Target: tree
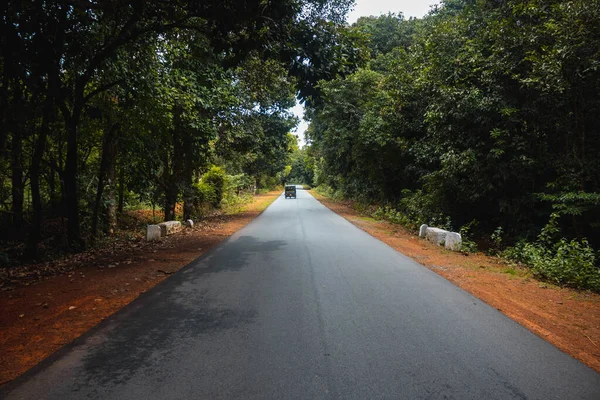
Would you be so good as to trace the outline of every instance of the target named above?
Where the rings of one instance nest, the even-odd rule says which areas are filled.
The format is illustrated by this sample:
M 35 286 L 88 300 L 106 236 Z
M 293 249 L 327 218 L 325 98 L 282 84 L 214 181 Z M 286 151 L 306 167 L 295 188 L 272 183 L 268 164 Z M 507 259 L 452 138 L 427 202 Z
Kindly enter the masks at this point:
M 346 55 L 355 53 L 350 40 L 344 36 L 343 20 L 351 2 L 346 0 L 289 0 L 265 4 L 262 0 L 227 3 L 219 1 L 132 2 L 10 1 L 3 3 L 1 80 L 2 108 L 0 147 L 2 182 L 0 194 L 13 226 L 27 231 L 28 253 L 35 256 L 45 216 L 65 216 L 69 250 L 83 249 L 86 239 L 93 241 L 100 231 L 115 231 L 116 209 L 123 209 L 124 198 L 133 195 L 152 202 L 162 202 L 166 218 L 174 218 L 174 204 L 183 199 L 187 211 L 192 203 L 193 185 L 215 160 L 256 173 L 274 176 L 283 168 L 287 157 L 287 134 L 296 121 L 285 111 L 298 91 L 307 94 L 319 79 L 353 69 Z M 34 210 L 31 216 L 27 214 L 28 205 Z M 319 31 L 327 34 L 314 40 Z

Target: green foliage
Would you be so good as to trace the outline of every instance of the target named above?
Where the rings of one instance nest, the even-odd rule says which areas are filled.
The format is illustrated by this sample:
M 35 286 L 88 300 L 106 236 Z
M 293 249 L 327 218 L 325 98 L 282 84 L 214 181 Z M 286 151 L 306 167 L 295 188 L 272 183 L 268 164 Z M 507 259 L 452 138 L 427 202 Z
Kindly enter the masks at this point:
M 238 194 L 244 191 L 251 193 L 255 182 L 253 178 L 246 174 L 242 173 L 243 174 L 231 175 L 227 175 L 226 180 L 226 186 L 225 193 L 234 193 Z
M 271 176 L 267 175 L 262 175 L 258 181 L 258 186 L 259 194 L 263 194 L 276 189 L 280 184 L 280 180 L 276 177 Z
M 217 192 L 212 184 L 201 179 L 199 182 L 193 185 L 194 190 L 195 188 L 194 199 L 196 204 L 200 207 L 204 205 L 208 205 L 214 208 L 217 203 L 218 196 Z
M 478 250 L 477 244 L 475 241 L 475 237 L 472 231 L 478 226 L 478 221 L 475 220 L 461 227 L 458 232 L 461 236 L 462 242 L 461 251 L 467 253 L 476 253 Z
M 344 196 L 343 192 L 339 190 L 335 190 L 331 187 L 327 185 L 322 184 L 314 188 L 315 192 L 316 192 L 324 196 L 332 199 L 338 201 L 344 200 Z
M 382 220 L 386 220 L 393 223 L 402 225 L 411 229 L 415 228 L 415 224 L 404 214 L 390 207 L 387 206 L 383 207 L 378 207 L 376 211 L 372 215 L 373 218 Z
M 251 202 L 254 196 L 254 180 L 249 176 L 245 174 L 239 174 L 237 175 L 227 175 L 223 199 L 222 199 L 221 204 L 224 211 L 228 213 L 234 213 L 240 211 L 243 206 Z
M 295 102 L 295 97 L 316 103 L 320 95 L 316 82 L 354 72 L 364 54 L 361 37 L 343 22 L 352 0 L 316 0 L 223 2 L 218 0 L 162 2 L 114 2 L 108 8 L 104 2 L 34 2 L 9 1 L 2 5 L 3 48 L 11 49 L 11 57 L 4 57 L 0 67 L 0 121 L 0 221 L 13 225 L 20 241 L 27 241 L 27 250 L 35 256 L 40 242 L 47 239 L 42 228 L 44 218 L 64 217 L 68 224 L 68 243 L 72 250 L 81 249 L 104 230 L 113 235 L 119 209 L 158 204 L 167 220 L 175 218 L 176 204 L 183 201 L 184 217 L 197 212 L 197 204 L 218 206 L 226 196 L 221 173 L 211 172 L 203 183 L 195 183 L 213 163 L 231 174 L 244 174 L 258 185 L 271 188 L 278 174 L 285 173 L 292 147 L 290 131 L 298 121 L 288 110 Z
M 499 225 L 493 232 L 490 237 L 495 249 L 498 250 L 502 250 L 502 249 L 504 245 L 504 239 L 503 235 L 504 233 L 503 228 Z
M 310 146 L 306 151 L 314 161 L 314 184 L 360 202 L 381 205 L 376 216 L 413 227 L 423 223 L 444 228 L 467 226 L 472 221 L 479 221 L 466 236 L 481 238 L 485 246 L 499 252 L 522 239 L 533 241 L 553 212 L 559 213 L 556 223 L 563 235 L 553 237 L 554 243 L 584 243 L 584 237 L 591 249 L 600 248 L 600 129 L 596 120 L 600 110 L 600 66 L 597 61 L 600 44 L 600 1 L 483 1 L 445 0 L 422 20 L 408 21 L 394 14 L 359 19 L 352 28 L 364 35 L 371 58 L 355 72 L 319 83 L 323 101 L 308 111 L 311 121 L 308 133 Z
M 535 276 L 559 285 L 565 285 L 583 289 L 589 289 L 600 292 L 600 268 L 597 263 L 598 259 L 597 255 L 586 239 L 579 240 L 575 239 L 569 240 L 563 237 L 557 240 L 561 233 L 558 223 L 559 214 L 554 213 L 549 222 L 542 230 L 536 242 L 530 243 L 522 241 L 515 246 L 504 251 L 503 255 L 507 258 L 523 263 L 531 268 Z
M 292 183 L 312 185 L 314 181 L 315 169 L 315 161 L 307 149 L 295 149 L 290 156 L 291 160 L 291 169 L 287 178 L 288 182 Z
M 589 289 L 600 292 L 600 268 L 596 265 L 597 257 L 594 251 L 586 240 L 569 240 L 562 238 L 558 242 L 548 246 L 542 243 L 521 243 L 505 252 L 505 256 L 523 263 L 531 268 L 535 276 L 559 285 L 565 285 L 583 289 Z
M 201 182 L 209 188 L 212 193 L 212 198 L 210 202 L 215 208 L 219 208 L 224 195 L 225 186 L 226 180 L 226 175 L 225 171 L 221 168 L 213 165 L 203 176 L 202 174 Z M 205 193 L 209 193 L 208 189 Z

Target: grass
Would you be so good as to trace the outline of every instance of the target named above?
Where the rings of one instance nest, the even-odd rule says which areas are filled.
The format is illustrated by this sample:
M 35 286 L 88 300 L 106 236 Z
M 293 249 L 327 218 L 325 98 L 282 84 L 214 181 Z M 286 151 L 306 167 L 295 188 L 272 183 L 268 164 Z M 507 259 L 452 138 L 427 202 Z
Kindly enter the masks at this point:
M 359 218 L 362 220 L 370 222 L 380 222 L 380 221 L 372 217 L 368 216 L 360 216 Z
M 231 214 L 248 211 L 253 211 L 262 212 L 267 208 L 276 200 L 280 193 L 279 189 L 263 194 L 261 194 L 253 198 L 253 201 L 248 203 L 243 206 L 238 210 Z

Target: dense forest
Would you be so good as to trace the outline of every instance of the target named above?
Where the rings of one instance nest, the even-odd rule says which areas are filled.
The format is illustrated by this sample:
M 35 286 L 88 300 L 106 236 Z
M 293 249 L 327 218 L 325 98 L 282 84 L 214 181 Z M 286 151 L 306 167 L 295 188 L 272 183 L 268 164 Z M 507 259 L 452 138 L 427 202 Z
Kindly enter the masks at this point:
M 290 153 L 297 145 L 289 132 L 298 122 L 289 110 L 299 98 L 309 103 L 317 96 L 316 83 L 355 71 L 354 50 L 343 19 L 352 3 L 346 0 L 220 1 L 55 1 L 4 1 L 1 6 L 1 38 L 0 217 L 2 249 L 17 249 L 28 258 L 39 257 L 41 247 L 76 252 L 94 243 L 100 235 L 110 235 L 118 226 L 118 215 L 134 204 L 159 205 L 166 219 L 197 217 L 205 205 L 220 206 L 226 187 L 237 194 L 249 188 L 270 188 L 284 181 Z M 177 204 L 183 204 L 183 211 L 176 216 Z
M 599 289 L 600 201 L 600 0 L 559 0 L 446 0 L 422 19 L 406 19 L 399 13 L 359 19 L 351 28 L 362 51 L 360 68 L 354 73 L 319 83 L 320 101 L 310 105 L 309 145 L 295 156 L 292 176 L 336 197 L 354 199 L 360 203 L 378 205 L 373 215 L 416 228 L 421 222 L 462 232 L 467 247 L 495 251 L 530 265 L 537 275 L 555 282 Z
M 345 22 L 352 0 L 214 1 L 8 1 L 1 4 L 0 213 L 2 249 L 17 248 L 22 256 L 40 257 L 42 242 L 75 253 L 116 230 L 123 210 L 141 204 L 161 207 L 165 219 L 199 217 L 207 207 L 219 207 L 230 193 L 272 188 L 287 181 L 308 184 L 333 197 L 355 200 L 378 217 L 415 229 L 421 222 L 462 232 L 465 250 L 488 250 L 531 266 L 536 275 L 557 283 L 600 290 L 600 124 L 600 0 L 444 0 L 422 19 L 405 19 L 401 13 L 361 18 L 351 26 Z M 300 149 L 290 132 L 298 121 L 289 111 L 298 99 L 304 104 L 309 125 L 306 145 Z

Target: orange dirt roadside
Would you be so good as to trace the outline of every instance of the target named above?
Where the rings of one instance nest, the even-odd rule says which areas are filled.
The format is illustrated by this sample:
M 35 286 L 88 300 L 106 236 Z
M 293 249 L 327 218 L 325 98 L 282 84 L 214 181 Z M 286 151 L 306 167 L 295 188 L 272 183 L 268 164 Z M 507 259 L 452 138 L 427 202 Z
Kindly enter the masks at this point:
M 256 197 L 254 201 L 237 214 L 213 216 L 180 233 L 165 238 L 159 242 L 141 244 L 135 248 L 129 247 L 96 257 L 93 262 L 58 276 L 54 276 L 0 293 L 0 385 L 12 380 L 126 305 L 173 273 L 189 263 L 250 222 L 281 194 L 277 191 Z M 82 256 L 73 256 L 73 262 L 81 263 Z
M 515 267 L 500 259 L 482 254 L 466 254 L 450 251 L 422 239 L 398 225 L 363 217 L 353 208 L 351 203 L 334 201 L 313 192 L 314 196 L 327 207 L 365 231 L 477 297 L 542 338 L 600 373 L 600 295 L 567 288 L 561 288 L 538 281 L 531 276 L 526 269 Z

